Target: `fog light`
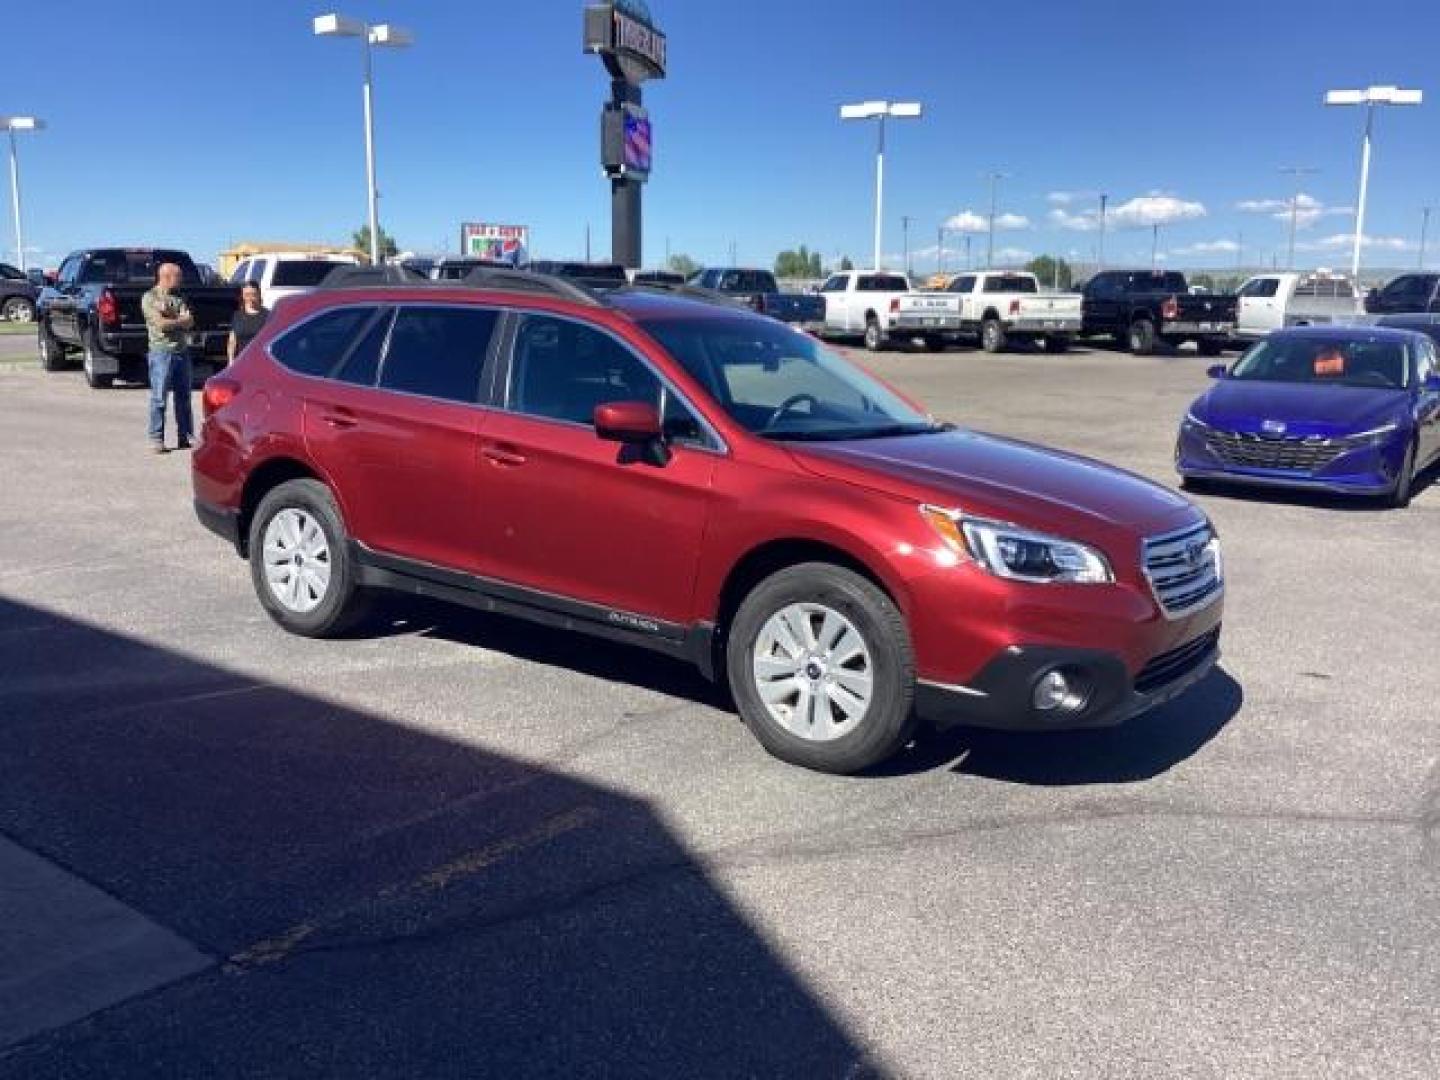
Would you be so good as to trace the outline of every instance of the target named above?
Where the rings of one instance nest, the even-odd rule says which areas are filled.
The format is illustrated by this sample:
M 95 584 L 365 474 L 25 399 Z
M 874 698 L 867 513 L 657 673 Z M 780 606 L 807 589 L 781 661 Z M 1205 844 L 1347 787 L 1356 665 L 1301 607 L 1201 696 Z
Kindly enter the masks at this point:
M 1061 711 L 1068 712 L 1077 711 L 1085 705 L 1086 695 L 1079 680 L 1062 669 L 1057 668 L 1046 673 L 1036 684 L 1032 698 L 1033 705 L 1038 710 L 1044 712 Z

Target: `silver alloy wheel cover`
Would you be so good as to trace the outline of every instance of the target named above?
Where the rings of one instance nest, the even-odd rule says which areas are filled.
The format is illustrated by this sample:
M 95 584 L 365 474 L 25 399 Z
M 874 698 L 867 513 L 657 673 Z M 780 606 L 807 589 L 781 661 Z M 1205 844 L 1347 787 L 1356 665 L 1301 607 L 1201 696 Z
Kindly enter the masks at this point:
M 23 298 L 16 297 L 6 301 L 4 306 L 3 313 L 6 321 L 23 322 L 27 323 L 34 320 L 34 309 L 32 304 Z M 20 318 L 22 313 L 25 318 Z
M 265 578 L 272 595 L 287 610 L 296 614 L 307 614 L 323 603 L 328 593 L 331 577 L 330 549 L 323 528 L 316 517 L 304 509 L 286 506 L 267 523 L 263 539 L 262 556 Z
M 849 619 L 825 605 L 806 602 L 788 605 L 773 614 L 762 626 L 752 650 L 752 675 L 756 692 L 771 718 L 787 732 L 806 741 L 829 742 L 849 734 L 863 722 L 874 694 L 874 666 L 870 651 L 860 632 Z

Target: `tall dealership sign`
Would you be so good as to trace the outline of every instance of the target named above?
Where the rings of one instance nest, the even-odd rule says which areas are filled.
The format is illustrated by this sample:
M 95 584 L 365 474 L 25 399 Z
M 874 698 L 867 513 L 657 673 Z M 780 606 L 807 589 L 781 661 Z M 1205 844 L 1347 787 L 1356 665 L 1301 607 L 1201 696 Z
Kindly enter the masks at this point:
M 600 55 L 612 80 L 610 101 L 603 108 L 601 122 L 601 164 L 612 186 L 612 260 L 629 268 L 639 268 L 642 260 L 642 186 L 650 172 L 653 145 L 651 119 L 643 105 L 642 85 L 646 80 L 666 77 L 667 40 L 656 27 L 644 0 L 612 0 L 606 3 L 587 5 L 584 12 L 584 51 Z

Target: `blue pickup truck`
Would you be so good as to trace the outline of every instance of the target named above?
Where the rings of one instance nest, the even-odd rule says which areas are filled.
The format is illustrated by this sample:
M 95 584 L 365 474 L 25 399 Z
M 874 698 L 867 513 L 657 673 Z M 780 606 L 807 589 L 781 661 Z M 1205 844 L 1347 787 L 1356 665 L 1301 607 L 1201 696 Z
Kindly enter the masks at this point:
M 720 293 L 740 301 L 760 313 L 807 330 L 817 330 L 824 326 L 826 311 L 825 299 L 818 295 L 782 292 L 773 273 L 765 270 L 729 267 L 703 269 L 690 278 L 689 284 Z

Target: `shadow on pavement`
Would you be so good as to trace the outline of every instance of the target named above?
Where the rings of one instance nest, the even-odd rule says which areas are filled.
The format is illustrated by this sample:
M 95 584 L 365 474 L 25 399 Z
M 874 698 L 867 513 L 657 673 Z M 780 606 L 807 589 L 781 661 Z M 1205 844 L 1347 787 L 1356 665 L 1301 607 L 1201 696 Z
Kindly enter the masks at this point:
M 1219 668 L 1182 697 L 1116 727 L 1088 731 L 1023 734 L 964 728 L 925 734 L 883 769 L 885 775 L 930 771 L 948 766 L 954 773 L 1034 786 L 1060 786 L 1129 783 L 1152 779 L 1197 753 L 1238 714 L 1244 699 L 1240 684 Z
M 229 671 L 22 604 L 0 598 L 0 830 L 186 937 L 218 961 L 201 974 L 0 1052 L 0 1077 L 62 1076 L 649 1077 L 870 1075 L 859 1048 L 737 911 L 646 804 L 622 793 L 323 700 Z

